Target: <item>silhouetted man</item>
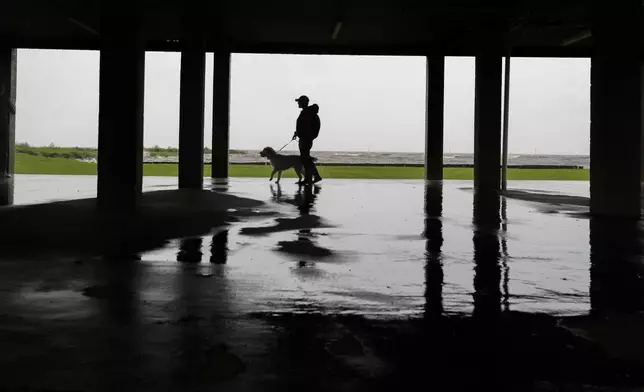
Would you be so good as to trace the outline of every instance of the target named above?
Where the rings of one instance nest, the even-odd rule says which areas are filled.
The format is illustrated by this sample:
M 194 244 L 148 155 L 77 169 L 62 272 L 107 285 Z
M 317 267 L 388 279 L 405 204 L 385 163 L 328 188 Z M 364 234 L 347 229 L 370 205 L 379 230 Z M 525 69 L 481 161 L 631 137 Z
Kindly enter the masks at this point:
M 316 183 L 322 180 L 310 154 L 313 144 L 313 140 L 318 136 L 320 128 L 320 120 L 318 115 L 319 107 L 317 104 L 309 106 L 309 98 L 303 95 L 295 100 L 298 104 L 298 107 L 302 109 L 296 123 L 296 130 L 293 139 L 299 138 L 299 147 L 301 159 L 303 163 L 305 171 L 305 175 L 304 184 L 309 184 Z

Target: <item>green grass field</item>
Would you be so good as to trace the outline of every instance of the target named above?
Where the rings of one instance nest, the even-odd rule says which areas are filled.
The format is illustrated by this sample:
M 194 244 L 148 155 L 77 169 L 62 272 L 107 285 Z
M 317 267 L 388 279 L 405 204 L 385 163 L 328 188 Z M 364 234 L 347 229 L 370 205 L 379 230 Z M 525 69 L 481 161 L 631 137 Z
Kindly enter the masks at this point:
M 15 173 L 20 174 L 50 174 L 73 175 L 96 175 L 96 163 L 87 163 L 65 158 L 51 158 L 21 153 L 16 153 L 16 162 Z M 419 167 L 372 167 L 350 166 L 323 166 L 318 168 L 324 178 L 363 179 L 423 179 L 424 169 Z M 508 169 L 508 180 L 548 180 L 589 181 L 589 169 Z M 259 177 L 268 178 L 270 174 L 270 166 L 242 165 L 231 165 L 230 170 L 231 177 Z M 178 176 L 178 164 L 144 164 L 144 176 Z M 473 168 L 445 168 L 444 173 L 445 179 L 452 179 L 469 180 L 473 179 Z M 291 170 L 285 173 L 285 178 L 295 178 L 295 173 Z M 205 176 L 210 176 L 210 166 L 205 166 Z

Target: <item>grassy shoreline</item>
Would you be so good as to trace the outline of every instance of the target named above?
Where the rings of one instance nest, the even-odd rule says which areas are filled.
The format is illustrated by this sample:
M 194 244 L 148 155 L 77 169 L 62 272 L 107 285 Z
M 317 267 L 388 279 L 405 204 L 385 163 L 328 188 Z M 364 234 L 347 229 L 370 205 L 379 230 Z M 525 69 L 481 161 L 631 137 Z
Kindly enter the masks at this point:
M 71 159 L 28 154 L 17 152 L 16 157 L 15 174 L 22 174 L 92 175 L 96 175 L 98 165 Z M 323 177 L 328 178 L 353 179 L 424 179 L 424 171 L 423 167 L 356 166 L 321 166 L 320 171 Z M 589 181 L 589 169 L 521 169 L 508 169 L 508 180 L 542 180 L 565 181 Z M 251 177 L 268 178 L 270 174 L 270 166 L 246 165 L 230 165 L 230 177 Z M 178 164 L 144 164 L 144 176 L 178 176 Z M 444 179 L 469 180 L 473 179 L 473 168 L 444 168 Z M 212 169 L 207 164 L 204 169 L 204 176 L 209 177 Z M 295 177 L 294 172 L 290 170 L 283 176 L 290 179 Z

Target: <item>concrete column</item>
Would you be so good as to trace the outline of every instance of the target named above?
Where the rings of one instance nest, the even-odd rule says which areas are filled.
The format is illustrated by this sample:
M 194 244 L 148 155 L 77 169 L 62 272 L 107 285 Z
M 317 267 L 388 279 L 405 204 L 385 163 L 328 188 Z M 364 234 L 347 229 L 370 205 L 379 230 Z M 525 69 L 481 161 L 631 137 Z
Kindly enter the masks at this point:
M 425 169 L 425 180 L 443 180 L 443 144 L 444 122 L 444 79 L 445 61 L 444 56 L 427 58 L 427 85 L 426 130 Z
M 203 38 L 196 32 L 186 32 L 184 47 L 181 56 L 180 118 L 179 141 L 179 188 L 194 188 L 201 189 L 203 184 L 204 127 L 205 73 L 205 52 Z
M 17 50 L 10 47 L 4 46 L 0 46 L 0 205 L 8 205 L 13 204 L 14 187 L 13 178 L 15 163 L 15 111 L 17 68 Z
M 502 146 L 502 162 L 501 185 L 501 189 L 506 192 L 507 189 L 507 179 L 508 159 L 509 125 L 509 113 L 510 91 L 510 75 L 511 57 L 509 54 L 505 56 L 504 72 L 503 95 L 503 101 Z
M 474 148 L 474 182 L 475 188 L 483 190 L 500 190 L 501 132 L 502 63 L 500 55 L 492 51 L 487 53 L 476 56 L 475 85 L 475 117 Z
M 212 178 L 228 178 L 229 152 L 229 120 L 230 98 L 230 67 L 231 53 L 214 53 L 214 68 L 213 109 L 213 127 L 212 150 Z
M 127 212 L 138 208 L 142 189 L 144 74 L 145 54 L 143 42 L 139 27 L 140 3 L 136 1 L 115 0 L 101 2 L 101 28 L 99 120 L 98 163 L 98 204 L 101 209 Z
M 641 1 L 628 0 L 616 6 L 614 2 L 602 1 L 594 2 L 592 33 L 594 50 L 591 62 L 591 128 L 590 132 L 591 178 L 590 190 L 591 196 L 590 208 L 592 215 L 639 219 L 641 206 L 642 150 L 642 99 L 641 24 L 640 15 Z

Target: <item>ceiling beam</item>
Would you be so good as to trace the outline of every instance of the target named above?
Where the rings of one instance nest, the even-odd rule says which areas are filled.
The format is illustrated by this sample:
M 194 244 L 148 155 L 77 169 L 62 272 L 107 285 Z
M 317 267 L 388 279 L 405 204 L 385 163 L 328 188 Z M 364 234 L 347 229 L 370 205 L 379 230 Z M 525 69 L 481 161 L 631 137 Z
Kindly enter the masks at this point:
M 417 56 L 426 56 L 439 55 L 460 57 L 467 56 L 475 56 L 476 48 L 472 46 L 457 45 L 444 47 L 420 45 L 312 45 L 293 43 L 269 44 L 235 43 L 227 42 L 208 42 L 205 49 L 210 52 L 221 51 L 229 51 L 234 53 L 297 54 L 342 55 Z M 99 50 L 101 40 L 97 37 L 79 40 L 45 39 L 35 39 L 21 38 L 13 41 L 13 46 L 18 48 L 35 49 Z M 573 58 L 590 57 L 590 48 L 581 47 L 573 46 L 546 47 L 526 46 L 513 46 L 510 53 L 512 57 L 568 57 Z M 145 50 L 152 51 L 178 52 L 182 49 L 180 43 L 176 40 L 169 40 L 165 41 L 147 41 Z
M 565 39 L 561 42 L 561 46 L 565 47 L 568 46 L 584 41 L 592 36 L 591 29 L 587 29 L 580 32 Z

